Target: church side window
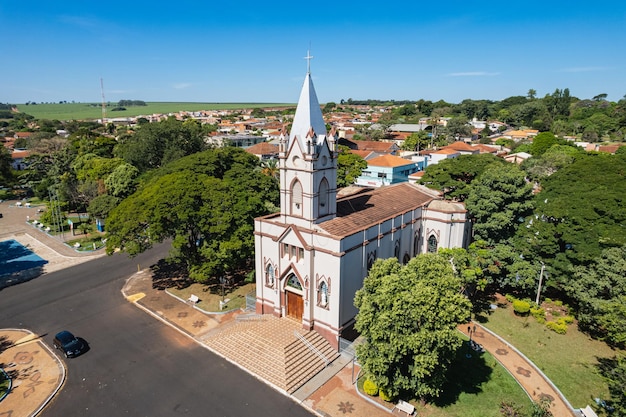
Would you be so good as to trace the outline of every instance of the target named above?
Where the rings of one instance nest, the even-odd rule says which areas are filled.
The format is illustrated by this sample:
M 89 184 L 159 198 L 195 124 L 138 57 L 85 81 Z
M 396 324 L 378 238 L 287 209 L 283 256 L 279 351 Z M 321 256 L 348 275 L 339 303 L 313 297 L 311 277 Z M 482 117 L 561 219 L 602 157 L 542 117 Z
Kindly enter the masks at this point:
M 376 260 L 376 251 L 375 251 L 368 253 L 367 263 L 367 267 L 368 271 L 370 270 Z
M 431 235 L 428 239 L 428 253 L 436 253 L 437 251 L 438 244 L 437 239 L 434 235 Z
M 274 287 L 275 277 L 275 271 L 273 266 L 271 263 L 267 265 L 266 272 L 266 285 L 270 287 Z
M 291 274 L 287 282 L 287 286 L 294 288 L 298 290 L 302 290 L 302 286 L 299 281 L 295 274 Z
M 300 214 L 301 212 L 303 201 L 303 192 L 301 183 L 298 181 L 294 181 L 292 188 L 292 213 L 296 214 Z
M 328 182 L 325 177 L 320 181 L 319 190 L 319 214 L 324 215 L 328 213 L 328 193 L 329 187 Z
M 318 302 L 319 306 L 324 307 L 328 306 L 328 287 L 326 283 L 327 282 L 322 281 L 319 286 L 318 294 L 319 294 Z
M 399 240 L 395 242 L 394 253 L 394 257 L 398 259 L 399 259 L 400 253 L 400 242 Z
M 419 231 L 414 235 L 413 250 L 413 256 L 417 256 L 417 255 L 419 252 L 419 240 L 420 238 Z
M 304 256 L 304 249 L 298 247 L 297 250 L 297 262 L 301 262 L 303 260 Z

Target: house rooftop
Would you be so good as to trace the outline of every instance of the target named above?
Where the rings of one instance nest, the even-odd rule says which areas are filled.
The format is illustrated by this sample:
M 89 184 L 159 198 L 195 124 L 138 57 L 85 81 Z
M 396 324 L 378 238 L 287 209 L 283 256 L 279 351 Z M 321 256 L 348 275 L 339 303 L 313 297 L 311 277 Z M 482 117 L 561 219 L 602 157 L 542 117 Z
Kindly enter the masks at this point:
M 415 163 L 411 161 L 397 156 L 387 154 L 372 159 L 368 161 L 368 166 L 389 167 L 396 167 L 410 165 L 414 165 Z

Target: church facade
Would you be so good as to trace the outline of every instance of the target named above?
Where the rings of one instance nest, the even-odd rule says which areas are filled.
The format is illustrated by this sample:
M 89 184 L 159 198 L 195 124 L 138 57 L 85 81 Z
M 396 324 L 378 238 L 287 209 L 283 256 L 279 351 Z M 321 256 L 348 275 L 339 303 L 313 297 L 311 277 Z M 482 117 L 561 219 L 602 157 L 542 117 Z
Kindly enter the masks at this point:
M 444 201 L 438 192 L 414 184 L 404 183 L 374 189 L 351 187 L 350 193 L 337 189 L 337 138 L 334 131 L 327 132 L 310 73 L 306 73 L 291 130 L 288 135 L 284 131 L 279 142 L 280 194 L 280 212 L 255 219 L 256 313 L 288 317 L 301 322 L 304 329 L 317 331 L 338 349 L 340 336 L 352 328 L 357 311 L 353 302 L 356 291 L 362 287 L 363 281 L 375 260 L 393 257 L 404 263 L 419 253 L 434 252 L 443 247 L 468 247 L 470 236 L 470 226 L 464 204 Z

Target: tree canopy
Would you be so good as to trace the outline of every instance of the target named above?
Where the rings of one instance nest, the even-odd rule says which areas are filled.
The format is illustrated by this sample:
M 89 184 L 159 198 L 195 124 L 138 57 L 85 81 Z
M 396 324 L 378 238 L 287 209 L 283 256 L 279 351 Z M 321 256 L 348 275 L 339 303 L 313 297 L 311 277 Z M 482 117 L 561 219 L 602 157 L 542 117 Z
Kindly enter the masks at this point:
M 425 399 L 439 396 L 446 378 L 446 371 L 462 342 L 456 328 L 458 324 L 468 321 L 470 316 L 470 302 L 459 290 L 461 283 L 454 273 L 450 261 L 438 254 L 424 254 L 415 257 L 402 267 L 395 258 L 376 261 L 364 281 L 363 287 L 356 293 L 355 304 L 359 310 L 354 327 L 367 339 L 365 343 L 357 346 L 357 353 L 365 374 L 389 396 L 393 398 L 403 394 Z
M 532 194 L 533 188 L 532 184 L 526 182 L 525 173 L 515 164 L 496 164 L 489 166 L 473 183 L 466 201 L 466 206 L 474 222 L 474 228 L 475 238 L 484 240 L 492 244 L 506 240 L 514 235 L 518 225 L 532 212 Z
M 128 163 L 134 166 L 142 173 L 152 169 L 161 167 L 181 157 L 195 153 L 206 149 L 203 128 L 197 121 L 193 120 L 180 121 L 171 117 L 159 122 L 141 125 L 134 133 L 121 136 L 119 142 L 114 151 L 115 155 L 123 159 Z
M 278 185 L 274 178 L 263 175 L 256 168 L 258 161 L 255 157 L 238 148 L 225 148 L 207 151 L 180 159 L 151 175 L 141 187 L 112 210 L 107 221 L 108 232 L 107 249 L 109 253 L 118 248 L 133 256 L 166 239 L 173 239 L 173 251 L 171 258 L 186 264 L 190 277 L 200 282 L 217 279 L 223 274 L 232 274 L 252 259 L 254 249 L 253 218 L 267 213 L 266 200 L 276 205 L 278 197 Z
M 489 165 L 494 164 L 507 164 L 502 159 L 490 154 L 481 154 L 477 155 L 461 155 L 456 158 L 446 159 L 436 164 L 427 167 L 421 182 L 430 188 L 437 189 L 443 192 L 444 198 L 459 201 L 464 201 L 467 197 L 471 188 L 470 184 L 486 170 Z
M 609 248 L 604 250 L 599 258 L 587 266 L 578 266 L 574 268 L 573 277 L 564 284 L 567 293 L 575 302 L 578 308 L 579 325 L 593 335 L 608 342 L 610 345 L 622 348 L 626 347 L 626 329 L 624 325 L 626 321 L 626 245 L 618 248 Z

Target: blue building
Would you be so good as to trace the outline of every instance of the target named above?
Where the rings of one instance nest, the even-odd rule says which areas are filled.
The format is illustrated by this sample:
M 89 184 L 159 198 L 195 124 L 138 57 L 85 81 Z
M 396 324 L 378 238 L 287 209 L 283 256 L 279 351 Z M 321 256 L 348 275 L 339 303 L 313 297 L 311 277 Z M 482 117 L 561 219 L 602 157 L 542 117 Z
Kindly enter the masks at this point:
M 408 176 L 425 168 L 420 166 L 420 163 L 392 155 L 383 155 L 367 161 L 368 166 L 355 181 L 356 184 L 361 186 L 378 187 L 404 182 L 408 182 Z

